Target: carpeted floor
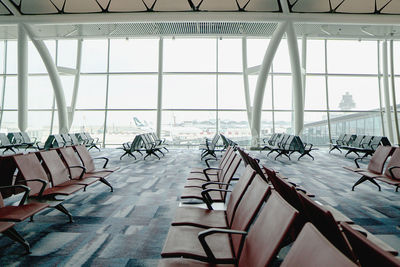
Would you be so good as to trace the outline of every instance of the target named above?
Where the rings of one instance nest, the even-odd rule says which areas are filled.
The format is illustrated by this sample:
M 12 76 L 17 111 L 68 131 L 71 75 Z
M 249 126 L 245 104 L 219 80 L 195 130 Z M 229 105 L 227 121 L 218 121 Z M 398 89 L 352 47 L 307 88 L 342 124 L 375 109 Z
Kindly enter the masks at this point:
M 5 237 L 0 237 L 0 266 L 81 266 L 153 266 L 157 265 L 166 234 L 179 202 L 179 196 L 191 167 L 202 166 L 199 157 L 199 151 L 186 149 L 173 149 L 160 160 L 153 158 L 135 160 L 126 157 L 120 162 L 121 151 L 116 149 L 105 149 L 100 152 L 93 152 L 93 157 L 102 155 L 110 157 L 110 166 L 120 166 L 121 170 L 108 177 L 115 189 L 112 194 L 105 185 L 99 183 L 88 188 L 87 192 L 80 192 L 67 199 L 64 203 L 73 215 L 76 222 L 68 223 L 67 217 L 56 210 L 48 209 L 35 216 L 35 222 L 25 221 L 16 225 L 16 229 L 31 243 L 32 251 L 31 255 L 24 255 L 23 247 Z M 270 157 L 266 159 L 266 153 L 252 152 L 252 154 L 261 159 L 261 163 L 276 169 L 314 194 L 319 201 L 334 206 L 356 222 L 377 235 L 396 249 L 400 251 L 400 210 L 399 193 L 394 193 L 394 188 L 383 184 L 381 193 L 369 182 L 359 185 L 353 193 L 350 186 L 360 177 L 343 169 L 342 166 L 354 164 L 352 159 L 346 159 L 338 153 L 328 154 L 326 148 L 313 152 L 316 161 L 304 157 L 300 162 L 294 156 L 292 161 L 282 158 L 275 161 Z

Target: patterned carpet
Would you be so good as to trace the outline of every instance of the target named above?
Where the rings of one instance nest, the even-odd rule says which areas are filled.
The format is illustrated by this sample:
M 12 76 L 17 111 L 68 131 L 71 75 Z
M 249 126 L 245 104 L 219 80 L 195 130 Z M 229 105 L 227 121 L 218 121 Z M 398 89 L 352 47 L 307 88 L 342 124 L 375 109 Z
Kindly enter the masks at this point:
M 112 194 L 105 185 L 99 183 L 88 188 L 87 192 L 80 192 L 70 197 L 64 202 L 66 207 L 74 215 L 75 223 L 68 223 L 67 217 L 56 210 L 47 209 L 35 216 L 35 222 L 25 221 L 16 225 L 16 229 L 31 243 L 32 251 L 31 255 L 23 255 L 23 247 L 5 237 L 0 237 L 0 266 L 7 266 L 130 266 L 156 266 L 169 226 L 179 202 L 179 196 L 191 167 L 202 166 L 199 157 L 199 151 L 194 149 L 173 149 L 161 160 L 151 157 L 144 161 L 140 158 L 136 161 L 127 157 L 120 161 L 121 151 L 116 149 L 105 149 L 100 152 L 93 152 L 93 156 L 109 156 L 111 166 L 120 166 L 121 170 L 108 177 L 115 189 Z M 316 159 L 304 158 L 299 162 L 295 156 L 291 162 L 283 157 L 274 162 L 273 157 L 266 158 L 266 153 L 252 152 L 262 163 L 279 171 L 314 194 L 320 202 L 332 205 L 398 250 L 400 250 L 400 231 L 397 227 L 400 223 L 400 193 L 395 193 L 394 188 L 382 184 L 382 192 L 369 182 L 359 185 L 353 193 L 350 186 L 360 177 L 343 169 L 342 166 L 353 165 L 352 159 L 346 159 L 337 152 L 328 154 L 326 149 L 312 152 Z

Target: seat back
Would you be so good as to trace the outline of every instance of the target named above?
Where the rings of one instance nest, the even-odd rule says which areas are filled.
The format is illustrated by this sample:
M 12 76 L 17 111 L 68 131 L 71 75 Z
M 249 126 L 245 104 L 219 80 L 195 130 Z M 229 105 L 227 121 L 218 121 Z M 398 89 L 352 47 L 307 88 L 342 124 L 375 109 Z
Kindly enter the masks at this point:
M 48 151 L 44 151 L 36 152 L 36 153 L 42 160 L 44 164 L 45 169 L 50 175 L 50 177 L 52 181 L 53 186 L 56 186 L 70 180 L 69 176 L 69 172 L 56 150 L 46 150 Z
M 237 155 L 237 154 L 233 152 L 232 151 L 224 164 L 221 169 L 222 170 L 219 170 L 217 179 L 219 182 L 223 182 L 227 173 L 227 172 L 232 164 L 234 160 Z
M 61 136 L 63 140 L 65 145 L 68 146 L 69 146 L 73 145 L 73 143 L 71 138 L 69 134 L 65 133 L 59 135 Z
M 49 135 L 45 142 L 43 149 L 46 150 L 47 150 L 53 147 L 53 143 L 55 142 L 55 138 L 54 135 Z
M 31 139 L 27 133 L 28 132 L 22 132 L 20 133 L 22 137 L 24 143 L 33 143 Z
M 373 136 L 371 140 L 371 141 L 367 147 L 364 147 L 364 148 L 372 150 L 376 150 L 381 143 L 381 140 L 384 138 L 381 136 Z
M 228 225 L 231 225 L 232 220 L 235 214 L 237 207 L 251 182 L 256 174 L 254 170 L 252 169 L 250 165 L 248 165 L 238 181 L 235 185 L 232 191 L 228 202 L 226 206 L 226 214 Z
M 390 267 L 400 267 L 400 261 L 388 252 L 383 250 L 375 244 L 370 241 L 357 231 L 351 228 L 348 224 L 343 222 L 341 225 L 342 229 L 350 244 L 354 252 L 360 263 L 364 267 L 381 266 Z
M 91 136 L 89 132 L 84 132 L 83 134 L 86 136 L 89 144 L 93 144 L 95 141 L 95 139 Z
M 86 169 L 86 172 L 91 172 L 95 170 L 95 166 L 93 160 L 93 159 L 90 154 L 86 147 L 82 145 L 78 145 L 80 146 L 75 146 L 74 148 L 83 164 L 83 165 Z
M 70 167 L 75 166 L 82 166 L 82 164 L 78 156 L 72 147 L 62 147 L 64 148 L 59 148 L 57 149 L 58 153 L 60 153 L 65 164 Z M 73 179 L 79 178 L 82 172 L 82 169 L 78 168 L 69 168 L 70 173 L 70 177 Z
M 269 180 L 267 176 L 265 176 L 265 175 L 256 159 L 253 158 L 249 156 L 249 160 L 250 164 L 252 167 L 261 178 L 263 178 L 264 181 L 269 182 Z
M 382 136 L 381 139 L 381 144 L 384 146 L 391 146 L 391 144 L 388 138 L 384 136 Z
M 54 140 L 52 147 L 54 148 L 63 147 L 67 144 L 66 143 L 60 134 L 54 134 L 54 136 L 53 134 L 54 138 L 55 142 Z
M 372 141 L 374 138 L 374 136 L 365 136 L 360 145 L 361 148 L 370 149 L 371 143 L 372 145 Z
M 236 230 L 247 231 L 254 220 L 260 209 L 267 197 L 271 193 L 271 189 L 269 185 L 260 177 L 256 175 L 243 196 L 243 199 L 239 203 L 230 225 L 230 229 Z M 239 255 L 240 247 L 242 242 L 243 236 L 239 235 L 232 235 L 231 237 L 233 248 L 235 255 Z
M 353 134 L 347 134 L 343 141 L 343 145 L 351 145 L 356 138 L 357 136 Z
M 14 160 L 18 169 L 17 178 L 17 183 L 22 183 L 28 186 L 31 190 L 29 194 L 30 196 L 38 194 L 42 188 L 42 184 L 40 182 L 28 181 L 23 180 L 37 179 L 41 179 L 49 183 L 48 177 L 37 156 L 33 153 L 29 153 L 27 154 L 21 154 L 12 156 Z M 49 184 L 45 187 L 48 188 Z
M 312 200 L 304 194 L 300 192 L 298 195 L 303 205 L 303 209 L 306 219 L 314 225 L 331 243 L 345 255 L 349 258 L 355 262 L 356 260 L 354 255 L 348 243 L 339 228 L 337 223 L 331 213 L 322 206 L 318 204 Z
M 287 142 L 290 137 L 290 135 L 286 134 L 284 134 L 283 137 L 280 142 L 279 141 L 276 145 L 281 148 L 285 148 L 283 147 L 285 146 Z
M 88 141 L 86 135 L 83 133 L 75 133 L 75 135 L 78 139 L 81 144 L 86 144 Z
M 396 166 L 400 166 L 400 148 L 398 147 L 396 148 L 395 148 L 391 157 L 386 167 L 384 174 L 386 176 L 391 177 L 391 175 L 389 169 L 392 167 Z M 400 179 L 400 168 L 397 168 L 392 170 L 394 177 L 392 178 L 396 179 Z
M 10 146 L 12 145 L 10 141 L 7 137 L 5 133 L 0 133 L 0 139 L 1 145 L 6 146 Z
M 241 161 L 241 158 L 235 153 L 233 153 L 234 158 L 233 156 L 232 162 L 222 178 L 223 180 L 221 181 L 220 179 L 220 182 L 227 184 L 231 181 L 239 166 Z M 229 186 L 225 185 L 227 186 L 221 186 L 221 188 L 226 188 Z M 223 196 L 227 193 L 223 192 Z
M 382 174 L 384 167 L 384 165 L 389 156 L 393 153 L 394 149 L 394 147 L 388 146 L 381 146 L 383 145 L 379 146 L 378 147 L 375 152 L 371 158 L 367 168 L 370 172 Z
M 142 140 L 141 135 L 136 135 L 134 139 L 131 144 L 130 149 L 131 152 L 135 152 L 135 151 L 140 149 L 141 147 Z
M 0 159 L 0 174 L 1 172 L 0 186 L 9 186 L 14 184 L 14 174 L 16 170 L 16 165 L 13 159 L 13 155 L 8 155 L 6 156 L 1 156 Z M 16 193 L 14 189 L 3 189 L 1 193 L 5 199 Z
M 80 145 L 80 141 L 78 139 L 75 134 L 69 134 L 70 139 L 72 143 L 72 145 Z
M 287 151 L 295 149 L 296 144 L 295 137 L 296 136 L 291 135 L 290 134 L 288 138 L 287 138 L 285 143 L 282 148 Z
M 275 133 L 269 138 L 268 142 L 269 144 L 273 144 L 276 140 L 278 138 L 278 134 L 276 133 Z
M 344 133 L 340 134 L 338 138 L 336 140 L 336 144 L 339 140 L 339 142 L 342 142 L 344 139 L 346 135 L 347 134 L 342 134 Z
M 358 148 L 362 146 L 361 145 L 365 136 L 363 135 L 358 135 L 354 141 L 352 142 L 351 146 L 354 147 Z
M 228 160 L 231 156 L 233 152 L 234 152 L 232 147 L 230 145 L 225 152 L 223 156 L 220 161 L 219 167 L 220 169 L 225 168 L 223 167 L 227 164 Z
M 8 132 L 7 137 L 12 144 L 23 144 L 24 142 L 23 138 L 20 132 L 11 132 L 13 133 L 9 133 Z
M 237 150 L 239 153 L 244 163 L 245 167 L 247 167 L 250 163 L 249 155 L 245 152 L 239 147 L 238 146 Z
M 244 243 L 243 249 L 239 255 L 239 259 L 238 266 L 251 266 L 255 267 L 264 266 L 270 266 L 270 264 L 278 252 L 284 239 L 288 233 L 298 213 L 294 208 L 275 192 L 271 192 L 271 194 L 248 233 Z
M 302 230 L 296 239 L 287 255 L 285 256 L 284 260 L 280 266 L 284 267 L 295 266 L 330 266 L 353 267 L 358 266 L 344 255 L 319 232 L 311 223 L 307 223 Z

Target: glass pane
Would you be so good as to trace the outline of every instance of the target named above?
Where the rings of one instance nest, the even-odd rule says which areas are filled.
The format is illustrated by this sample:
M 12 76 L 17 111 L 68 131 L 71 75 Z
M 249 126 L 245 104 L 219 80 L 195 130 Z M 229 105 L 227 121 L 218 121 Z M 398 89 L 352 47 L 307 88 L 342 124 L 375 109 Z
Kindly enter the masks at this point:
M 275 122 L 275 132 L 278 133 L 292 133 L 292 112 L 274 112 Z
M 366 135 L 382 135 L 382 131 L 380 114 L 377 112 L 360 112 L 356 113 L 352 112 L 343 112 L 341 113 L 330 113 L 331 119 L 331 127 L 332 137 L 334 138 L 338 137 L 342 133 L 363 134 Z
M 132 141 L 136 135 L 142 133 L 156 130 L 156 111 L 109 111 L 107 117 L 107 126 L 106 141 L 106 145 L 120 145 L 125 142 Z
M 162 136 L 167 139 L 169 144 L 178 145 L 197 145 L 204 141 L 204 137 L 212 138 L 216 131 L 216 112 L 202 111 L 189 111 L 191 112 L 183 111 L 164 111 L 162 118 Z
M 218 41 L 218 72 L 242 72 L 242 39 L 228 39 L 224 38 L 224 39 Z
M 327 119 L 327 112 L 304 112 L 304 125 L 302 137 L 303 142 L 310 143 L 314 145 L 325 145 L 329 144 L 329 137 Z
M 53 100 L 53 88 L 49 76 L 29 76 L 28 81 L 29 85 L 28 92 L 28 107 L 31 109 L 48 109 L 52 108 Z
M 267 80 L 267 82 L 264 94 L 263 100 L 263 104 L 262 109 L 265 110 L 265 109 L 272 110 L 272 83 L 273 83 L 272 79 L 275 79 L 275 77 L 269 76 Z M 258 76 L 256 75 L 250 75 L 248 76 L 249 80 L 249 87 L 251 103 L 255 102 L 254 101 L 254 95 L 256 87 Z
M 283 73 L 281 72 L 287 73 L 291 72 L 291 69 L 290 60 L 288 47 L 286 39 L 282 39 L 275 54 L 273 62 L 273 70 L 274 72 Z
M 164 39 L 164 72 L 215 72 L 216 70 L 216 39 L 205 39 L 201 38 L 195 39 L 181 39 L 179 38 L 175 39 Z
M 378 79 L 373 77 L 329 77 L 329 105 L 331 110 L 364 110 L 379 109 L 379 100 Z
M 13 76 L 15 77 L 6 77 L 5 82 L 6 83 L 5 90 L 5 97 L 4 108 L 7 109 L 17 109 L 18 105 L 18 82 L 17 77 Z
M 244 92 L 243 75 L 219 75 L 218 80 L 218 102 L 219 100 L 218 109 L 246 109 L 245 96 Z
M 292 77 L 290 76 L 279 76 L 275 75 L 274 78 L 274 102 L 275 110 L 283 109 L 288 110 L 292 110 Z
M 100 141 L 102 141 L 104 128 L 104 121 L 105 111 L 76 111 L 74 115 L 74 119 L 71 127 L 70 132 L 74 133 L 75 132 L 89 132 L 93 138 L 99 138 Z
M 7 69 L 6 73 L 11 74 L 16 74 L 17 72 L 17 60 L 18 62 L 17 55 L 17 41 L 7 41 Z
M 254 66 L 261 65 L 263 58 L 269 43 L 269 39 L 248 39 L 247 42 L 247 59 L 248 59 L 247 63 L 248 67 L 252 67 Z
M 19 131 L 18 124 L 18 112 L 16 111 L 4 111 L 3 114 L 1 127 L 1 131 L 4 132 L 17 132 Z
M 201 108 L 216 109 L 216 75 L 164 75 L 163 80 L 163 109 L 172 109 L 187 108 L 194 109 Z
M 28 116 L 28 127 L 27 131 L 31 138 L 36 137 L 38 141 L 45 142 L 50 132 L 51 116 L 51 111 L 29 111 Z
M 235 111 L 229 112 L 221 111 L 218 113 L 219 119 L 219 132 L 223 134 L 228 138 L 240 145 L 250 145 L 251 137 L 251 132 L 249 126 L 246 112 L 241 111 L 233 112 Z
M 109 88 L 109 97 L 108 108 L 116 108 L 120 109 L 124 108 L 135 109 L 153 109 L 157 108 L 158 75 L 110 75 Z
M 103 39 L 104 40 L 83 40 L 82 67 L 82 72 L 86 72 L 90 73 L 97 72 L 106 72 L 107 68 L 108 45 L 108 41 Z
M 305 105 L 304 109 L 309 110 L 325 110 L 327 109 L 326 100 L 326 90 L 325 77 L 323 76 L 307 76 L 306 79 L 305 101 Z
M 74 76 L 66 75 L 60 75 L 60 78 L 63 86 L 64 94 L 67 106 L 71 106 L 70 105 L 72 98 L 74 82 Z M 78 100 L 79 102 L 79 98 L 78 96 Z M 83 77 L 83 76 L 84 75 L 80 76 Z
M 262 138 L 269 137 L 273 132 L 273 125 L 272 112 L 270 111 L 264 111 L 263 113 L 262 111 L 261 126 L 261 133 L 260 137 Z
M 307 65 L 306 69 L 307 73 L 325 73 L 325 47 L 324 40 L 307 40 L 307 54 L 306 59 Z
M 77 104 L 77 108 L 85 108 L 89 109 L 91 108 L 104 109 L 105 107 L 106 90 L 107 80 L 107 75 L 82 75 L 80 78 L 80 84 L 78 93 Z M 69 103 L 66 105 L 70 105 Z M 95 90 L 92 89 L 95 88 Z
M 66 67 L 71 68 L 76 68 L 77 47 L 77 40 L 59 40 L 58 43 L 58 66 Z
M 4 56 L 5 50 L 4 51 L 5 47 L 5 41 L 0 41 L 0 74 L 3 74 L 4 72 L 4 58 L 5 60 Z
M 115 39 L 110 41 L 110 72 L 158 72 L 158 39 Z
M 328 46 L 328 73 L 354 73 L 377 74 L 377 41 L 367 41 L 345 40 L 330 40 L 327 42 Z
M 40 55 L 37 50 L 34 44 L 30 41 L 28 43 L 28 72 L 31 73 L 47 73 L 47 70 Z M 54 63 L 55 61 L 55 41 L 45 41 L 45 44 L 53 60 Z

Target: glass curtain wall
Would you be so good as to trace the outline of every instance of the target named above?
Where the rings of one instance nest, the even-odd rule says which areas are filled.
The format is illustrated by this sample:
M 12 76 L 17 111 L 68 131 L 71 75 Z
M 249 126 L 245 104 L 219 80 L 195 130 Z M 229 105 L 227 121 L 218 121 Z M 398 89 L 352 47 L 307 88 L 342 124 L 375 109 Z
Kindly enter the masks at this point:
M 242 40 L 238 38 L 165 38 L 163 63 L 162 136 L 172 145 L 196 145 L 206 137 L 212 137 L 217 131 L 241 144 L 249 144 L 251 135 L 247 120 L 242 69 Z M 115 146 L 134 138 L 135 134 L 156 130 L 158 82 L 158 39 L 127 39 L 84 40 L 80 84 L 75 114 L 71 132 L 86 131 L 104 141 L 106 146 Z M 311 40 L 307 41 L 307 51 L 304 140 L 318 145 L 328 144 L 329 140 L 328 115 L 331 123 L 331 134 L 333 138 L 342 133 L 361 133 L 373 135 L 382 134 L 379 97 L 377 41 L 339 40 Z M 274 59 L 271 74 L 268 78 L 263 103 L 261 136 L 265 137 L 274 132 L 292 132 L 292 88 L 291 71 L 286 40 L 283 39 Z M 49 133 L 58 131 L 58 117 L 51 83 L 41 59 L 32 43 L 29 41 L 29 119 L 28 132 L 44 141 Z M 2 132 L 18 131 L 17 114 L 17 41 L 0 41 L 0 83 L 1 93 L 0 126 Z M 77 40 L 54 40 L 45 42 L 59 67 L 76 68 Z M 248 67 L 260 65 L 269 42 L 266 38 L 248 38 L 247 43 Z M 67 106 L 71 105 L 74 76 L 61 73 Z M 251 100 L 253 100 L 258 74 L 251 74 L 249 78 Z M 400 51 L 397 42 L 394 51 Z M 303 48 L 299 39 L 299 49 Z

